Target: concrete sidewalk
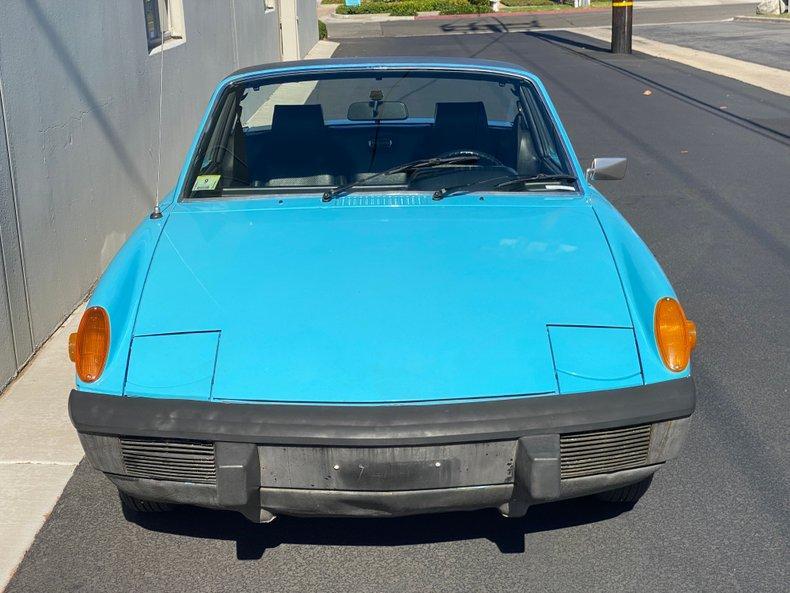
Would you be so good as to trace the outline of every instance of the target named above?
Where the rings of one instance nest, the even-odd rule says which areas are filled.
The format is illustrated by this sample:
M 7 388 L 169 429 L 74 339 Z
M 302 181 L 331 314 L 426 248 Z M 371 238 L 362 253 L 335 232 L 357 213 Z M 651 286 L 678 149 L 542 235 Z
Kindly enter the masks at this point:
M 730 78 L 786 96 L 790 96 L 790 71 L 741 60 L 684 46 L 660 42 L 634 34 L 632 41 L 634 51 L 684 64 L 714 74 Z M 611 39 L 611 28 L 601 27 L 567 29 L 567 31 L 610 43 Z
M 790 18 L 775 22 L 766 19 L 743 21 L 741 17 L 731 21 L 716 23 L 692 23 L 665 25 L 637 24 L 634 29 L 634 35 L 657 42 L 685 47 L 690 49 L 724 56 L 745 62 L 749 62 L 783 70 L 790 70 Z
M 68 419 L 67 402 L 69 391 L 74 382 L 74 368 L 67 355 L 68 335 L 76 330 L 83 307 L 79 307 L 42 347 L 29 364 L 0 397 L 0 534 L 0 591 L 4 588 L 55 504 L 83 454 L 78 438 Z

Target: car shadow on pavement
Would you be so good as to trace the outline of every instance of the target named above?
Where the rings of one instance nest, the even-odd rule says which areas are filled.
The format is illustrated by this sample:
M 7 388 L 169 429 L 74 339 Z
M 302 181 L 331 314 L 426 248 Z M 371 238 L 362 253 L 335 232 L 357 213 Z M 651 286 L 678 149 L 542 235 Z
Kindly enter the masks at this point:
M 494 543 L 503 554 L 517 554 L 525 552 L 525 537 L 530 534 L 554 530 L 611 519 L 631 509 L 630 507 L 599 502 L 591 498 L 586 498 L 532 506 L 523 519 L 509 519 L 502 517 L 494 510 L 450 513 L 393 518 L 313 518 L 281 517 L 269 524 L 254 524 L 237 512 L 184 507 L 168 513 L 140 514 L 125 510 L 125 518 L 149 530 L 189 537 L 235 541 L 237 558 L 241 560 L 256 560 L 261 558 L 267 549 L 273 549 L 282 544 L 294 544 L 344 546 L 401 546 L 485 538 Z

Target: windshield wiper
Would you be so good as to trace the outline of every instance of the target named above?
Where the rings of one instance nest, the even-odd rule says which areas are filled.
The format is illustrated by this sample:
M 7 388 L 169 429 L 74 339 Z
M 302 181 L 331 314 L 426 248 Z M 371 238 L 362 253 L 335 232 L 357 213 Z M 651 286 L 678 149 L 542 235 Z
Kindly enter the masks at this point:
M 540 174 L 531 176 L 521 175 L 495 185 L 497 189 L 514 185 L 531 183 L 535 182 L 539 183 L 550 182 L 561 182 L 574 183 L 578 180 L 575 176 L 566 174 Z
M 494 185 L 495 190 L 521 183 L 545 183 L 557 181 L 576 182 L 576 177 L 564 174 L 554 175 L 538 174 L 540 175 L 510 175 L 491 177 L 478 180 L 464 184 L 437 189 L 433 194 L 433 200 L 440 200 L 448 195 L 453 194 L 467 190 L 477 186 L 495 182 L 501 180 L 506 180 Z
M 422 159 L 399 165 L 389 169 L 374 174 L 364 179 L 338 186 L 325 192 L 322 197 L 322 202 L 328 202 L 339 195 L 345 193 L 354 188 L 365 184 L 371 180 L 382 177 L 399 173 L 408 173 L 413 171 L 442 165 L 457 164 L 473 164 L 479 161 L 480 157 L 476 155 L 462 155 L 464 156 L 442 157 L 437 157 Z

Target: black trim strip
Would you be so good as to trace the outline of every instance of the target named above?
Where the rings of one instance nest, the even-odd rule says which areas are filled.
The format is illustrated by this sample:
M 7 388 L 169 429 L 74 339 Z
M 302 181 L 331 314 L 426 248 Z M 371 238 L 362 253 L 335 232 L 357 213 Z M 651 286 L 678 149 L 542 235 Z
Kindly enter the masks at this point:
M 270 444 L 351 446 L 387 446 L 511 439 L 533 434 L 565 433 L 639 424 L 689 416 L 695 409 L 695 388 L 692 378 L 681 379 L 630 388 L 565 395 L 540 396 L 448 404 L 357 406 L 233 403 L 103 395 L 72 390 L 69 400 L 69 411 L 72 422 L 79 432 L 95 434 L 158 437 Z

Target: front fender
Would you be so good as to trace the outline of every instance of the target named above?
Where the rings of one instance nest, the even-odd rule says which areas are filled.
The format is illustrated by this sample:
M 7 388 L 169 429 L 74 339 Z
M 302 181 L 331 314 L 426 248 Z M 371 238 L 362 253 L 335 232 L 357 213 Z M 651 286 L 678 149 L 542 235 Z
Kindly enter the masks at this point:
M 690 365 L 681 372 L 670 371 L 664 364 L 659 353 L 654 330 L 654 314 L 656 303 L 663 297 L 677 298 L 674 291 L 661 267 L 647 246 L 621 214 L 600 193 L 591 189 L 593 207 L 607 240 L 622 283 L 624 292 L 632 318 L 642 364 L 644 380 L 646 384 L 680 378 L 690 375 Z
M 107 311 L 110 322 L 110 347 L 104 371 L 98 380 L 92 383 L 86 383 L 77 378 L 76 383 L 79 390 L 117 395 L 122 395 L 130 344 L 141 295 L 152 257 L 167 218 L 167 213 L 161 219 L 145 218 L 135 230 L 113 259 L 101 277 L 88 303 L 88 307 L 97 306 L 103 307 Z

